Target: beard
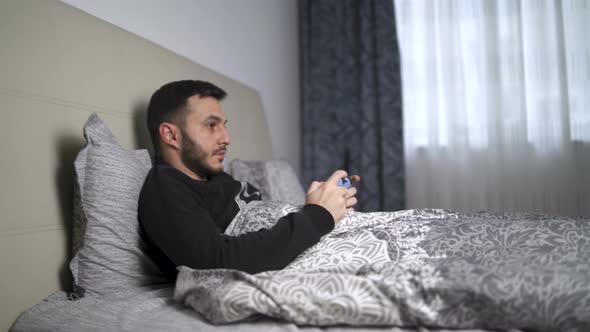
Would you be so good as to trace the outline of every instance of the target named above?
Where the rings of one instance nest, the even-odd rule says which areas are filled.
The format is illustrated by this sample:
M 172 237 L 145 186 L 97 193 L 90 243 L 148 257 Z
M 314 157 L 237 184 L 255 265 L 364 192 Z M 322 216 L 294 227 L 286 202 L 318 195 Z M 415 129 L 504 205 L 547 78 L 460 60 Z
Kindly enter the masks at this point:
M 181 131 L 182 142 L 181 153 L 181 160 L 189 169 L 199 176 L 204 178 L 208 178 L 214 175 L 221 173 L 224 169 L 216 169 L 211 167 L 207 162 L 209 155 L 205 152 L 203 148 L 194 141 L 183 131 Z M 212 152 L 215 154 L 226 149 L 224 147 Z

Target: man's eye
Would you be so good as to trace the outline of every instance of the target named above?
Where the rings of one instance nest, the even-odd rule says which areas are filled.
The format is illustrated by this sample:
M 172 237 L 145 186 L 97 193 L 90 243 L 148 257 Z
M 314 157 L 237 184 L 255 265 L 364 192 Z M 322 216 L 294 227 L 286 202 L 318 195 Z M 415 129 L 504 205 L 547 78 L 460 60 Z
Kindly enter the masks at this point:
M 216 124 L 214 123 L 210 123 L 206 125 L 208 126 L 207 127 L 211 129 L 215 128 Z

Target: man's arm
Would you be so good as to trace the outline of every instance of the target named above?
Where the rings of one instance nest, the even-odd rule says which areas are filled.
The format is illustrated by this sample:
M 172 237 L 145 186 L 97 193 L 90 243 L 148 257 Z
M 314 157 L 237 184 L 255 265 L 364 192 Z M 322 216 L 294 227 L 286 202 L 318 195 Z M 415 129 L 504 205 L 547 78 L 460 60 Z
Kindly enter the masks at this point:
M 299 212 L 290 214 L 280 219 L 274 227 L 233 237 L 224 235 L 205 210 L 194 201 L 189 188 L 182 183 L 170 182 L 160 182 L 158 188 L 145 188 L 149 193 L 141 193 L 139 215 L 143 229 L 152 243 L 158 247 L 176 266 L 183 265 L 196 269 L 229 268 L 255 273 L 283 268 L 302 252 L 318 242 L 321 237 L 333 229 L 335 220 L 330 212 L 319 205 L 308 204 Z

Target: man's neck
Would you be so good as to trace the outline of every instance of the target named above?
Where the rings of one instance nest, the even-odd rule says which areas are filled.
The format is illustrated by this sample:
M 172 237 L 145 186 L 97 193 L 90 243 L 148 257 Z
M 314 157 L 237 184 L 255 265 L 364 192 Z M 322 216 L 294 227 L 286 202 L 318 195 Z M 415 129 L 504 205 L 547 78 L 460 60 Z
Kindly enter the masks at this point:
M 166 158 L 162 156 L 159 156 L 160 159 L 170 166 L 178 170 L 194 180 L 203 181 L 208 181 L 208 177 L 202 176 L 196 173 L 189 168 L 182 162 L 180 158 L 178 158 L 170 157 Z
M 177 169 L 194 180 L 203 181 L 208 181 L 208 178 L 200 175 L 194 172 L 183 164 L 181 162 L 180 165 L 170 165 L 173 167 Z

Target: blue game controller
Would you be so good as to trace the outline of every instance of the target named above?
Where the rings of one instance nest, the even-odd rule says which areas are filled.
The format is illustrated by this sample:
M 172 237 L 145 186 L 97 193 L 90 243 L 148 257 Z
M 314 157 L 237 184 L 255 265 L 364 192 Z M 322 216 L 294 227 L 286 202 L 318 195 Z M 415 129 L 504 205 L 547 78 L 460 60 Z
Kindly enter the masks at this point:
M 337 185 L 341 187 L 343 186 L 347 188 L 348 190 L 351 186 L 351 181 L 348 177 L 344 177 L 339 180 Z

